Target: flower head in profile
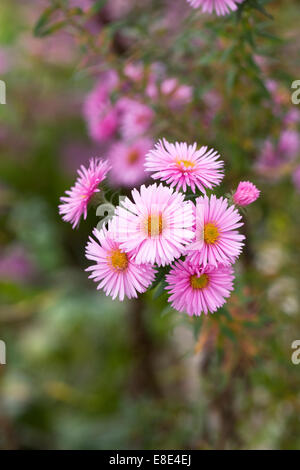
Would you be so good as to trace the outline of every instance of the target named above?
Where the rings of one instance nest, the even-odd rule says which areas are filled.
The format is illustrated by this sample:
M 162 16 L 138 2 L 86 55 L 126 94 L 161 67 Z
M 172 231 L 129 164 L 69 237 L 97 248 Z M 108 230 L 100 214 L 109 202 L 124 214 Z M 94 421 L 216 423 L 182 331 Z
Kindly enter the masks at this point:
M 118 142 L 112 146 L 108 157 L 111 167 L 110 175 L 112 184 L 127 187 L 132 187 L 145 181 L 146 177 L 144 169 L 145 156 L 151 147 L 152 145 L 152 140 L 148 138 L 141 138 L 136 140 L 132 143 L 123 141 Z
M 85 270 L 91 272 L 90 278 L 99 283 L 97 289 L 103 289 L 107 296 L 109 295 L 114 299 L 118 297 L 120 301 L 124 300 L 125 296 L 129 298 L 137 297 L 137 293 L 144 293 L 154 280 L 155 276 L 155 269 L 150 265 L 138 265 L 134 262 L 130 253 L 125 253 L 120 247 L 119 243 L 116 242 L 112 236 L 111 228 L 109 225 L 108 230 L 104 228 L 100 231 L 94 229 L 93 234 L 95 239 L 91 236 L 86 248 L 86 258 L 96 262 Z
M 229 207 L 227 199 L 221 198 L 217 198 L 214 194 L 210 198 L 206 196 L 197 198 L 195 210 L 196 216 L 196 221 L 195 238 L 193 243 L 187 247 L 187 254 L 190 261 L 197 266 L 205 266 L 208 264 L 216 266 L 220 263 L 227 265 L 233 263 L 241 253 L 245 236 L 239 233 L 236 229 L 242 226 L 241 216 L 234 206 Z
M 197 187 L 201 192 L 205 192 L 205 188 L 211 188 L 219 184 L 223 177 L 223 161 L 219 160 L 219 154 L 213 149 L 208 150 L 205 146 L 197 150 L 197 144 L 189 145 L 185 143 L 170 143 L 164 139 L 156 144 L 155 148 L 147 154 L 145 166 L 146 171 L 153 172 L 152 179 L 160 179 L 168 184 L 172 187 L 176 186 L 177 190 L 181 188 L 186 192 L 187 186 L 191 188 L 194 193 Z
M 183 252 L 185 245 L 191 241 L 193 237 L 193 227 L 194 221 L 193 208 L 190 202 L 184 200 L 184 195 L 174 191 L 170 188 L 154 184 L 147 187 L 142 185 L 139 192 L 136 188 L 132 192 L 133 202 L 128 198 L 121 202 L 121 205 L 116 208 L 116 236 L 122 248 L 127 252 L 135 251 L 135 259 L 138 264 L 145 263 L 156 263 L 163 266 L 170 263 L 176 258 L 180 257 Z
M 242 206 L 246 206 L 252 203 L 256 200 L 258 199 L 260 192 L 254 184 L 248 181 L 244 181 L 239 183 L 237 189 L 233 195 L 233 200 L 236 205 Z
M 170 272 L 166 277 L 167 286 L 166 289 L 170 295 L 169 300 L 173 308 L 181 312 L 185 312 L 192 316 L 200 316 L 202 312 L 205 314 L 214 312 L 223 305 L 233 289 L 233 280 L 234 278 L 232 266 L 227 266 L 219 265 L 215 267 L 211 266 L 207 266 L 203 268 L 196 267 L 187 260 L 176 262 Z
M 212 13 L 215 11 L 218 16 L 225 15 L 231 12 L 236 10 L 239 4 L 245 0 L 187 0 L 193 8 L 201 7 L 204 13 Z
M 88 205 L 91 199 L 94 194 L 100 191 L 98 187 L 100 183 L 104 180 L 109 170 L 109 165 L 104 161 L 97 159 L 91 159 L 88 168 L 82 165 L 78 171 L 78 177 L 74 185 L 70 190 L 66 191 L 66 196 L 60 198 L 62 203 L 59 207 L 59 213 L 63 216 L 63 220 L 71 223 L 73 228 L 78 227 L 82 215 L 86 220 Z

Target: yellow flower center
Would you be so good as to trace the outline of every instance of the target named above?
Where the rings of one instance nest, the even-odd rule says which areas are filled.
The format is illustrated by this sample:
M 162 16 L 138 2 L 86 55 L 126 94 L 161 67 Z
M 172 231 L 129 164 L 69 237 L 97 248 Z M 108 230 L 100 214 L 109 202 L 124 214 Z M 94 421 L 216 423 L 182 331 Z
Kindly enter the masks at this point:
M 111 263 L 114 269 L 115 269 L 118 271 L 123 271 L 127 268 L 128 264 L 128 259 L 127 254 L 120 251 L 120 249 L 115 249 L 117 250 L 112 251 L 111 256 Z
M 158 215 L 149 215 L 146 221 L 146 232 L 149 237 L 161 235 L 163 230 L 163 225 L 162 214 L 158 214 Z
M 209 278 L 207 274 L 203 274 L 199 276 L 195 275 L 192 275 L 190 278 L 190 283 L 192 288 L 195 289 L 203 289 L 207 286 L 209 282 Z
M 133 151 L 129 152 L 128 157 L 128 162 L 129 164 L 133 164 L 137 162 L 139 159 L 139 154 L 137 150 L 131 150 Z
M 220 234 L 217 226 L 213 223 L 207 223 L 204 227 L 204 239 L 205 243 L 210 244 L 214 244 L 218 239 Z
M 192 161 L 181 159 L 183 160 L 177 159 L 176 162 L 180 167 L 182 163 L 183 164 L 185 168 L 185 169 L 189 169 L 194 167 L 195 165 L 196 164 Z

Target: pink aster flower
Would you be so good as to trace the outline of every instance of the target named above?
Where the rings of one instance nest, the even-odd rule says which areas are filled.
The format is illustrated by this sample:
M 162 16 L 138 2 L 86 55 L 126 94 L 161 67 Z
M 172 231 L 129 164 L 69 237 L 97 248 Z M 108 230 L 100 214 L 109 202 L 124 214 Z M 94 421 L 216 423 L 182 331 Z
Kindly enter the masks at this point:
M 98 187 L 100 183 L 104 180 L 109 169 L 108 163 L 98 159 L 91 159 L 88 169 L 82 165 L 78 171 L 78 177 L 74 186 L 69 191 L 65 191 L 67 196 L 59 198 L 62 203 L 59 207 L 59 213 L 61 214 L 64 221 L 72 223 L 72 228 L 78 227 L 82 214 L 85 220 L 87 215 L 88 204 L 94 194 L 100 191 Z
M 193 207 L 189 201 L 184 201 L 184 195 L 162 185 L 153 184 L 147 187 L 142 185 L 139 192 L 136 188 L 132 192 L 133 203 L 127 196 L 116 209 L 117 220 L 116 221 L 116 236 L 122 247 L 126 252 L 134 250 L 135 254 L 135 259 L 138 264 L 145 263 L 156 263 L 163 266 L 170 263 L 176 258 L 180 257 L 184 250 L 184 246 L 192 240 L 193 236 L 193 226 L 194 222 Z
M 258 199 L 260 192 L 254 184 L 248 181 L 243 181 L 245 182 L 240 182 L 235 193 L 234 192 L 233 199 L 234 203 L 240 206 L 246 206 L 252 203 L 256 200 Z
M 218 16 L 227 14 L 231 12 L 236 10 L 238 6 L 237 4 L 241 3 L 245 0 L 187 0 L 193 8 L 201 7 L 204 13 L 213 13 L 214 10 Z
M 121 302 L 125 296 L 129 298 L 137 297 L 137 292 L 144 293 L 154 280 L 155 276 L 155 269 L 150 265 L 143 264 L 137 265 L 133 260 L 131 253 L 125 253 L 111 235 L 111 228 L 109 225 L 108 230 L 104 228 L 100 231 L 94 229 L 93 234 L 96 240 L 90 237 L 86 249 L 86 258 L 97 263 L 85 269 L 91 272 L 90 278 L 99 283 L 96 289 L 103 289 L 107 296 L 110 295 L 114 300 L 117 296 Z
M 227 265 L 233 263 L 240 254 L 242 250 L 243 242 L 245 236 L 240 234 L 236 229 L 242 226 L 241 216 L 234 206 L 229 207 L 227 199 L 221 198 L 217 198 L 214 194 L 210 198 L 206 196 L 197 198 L 195 210 L 196 216 L 196 221 L 195 238 L 192 244 L 188 246 L 186 252 L 190 261 L 197 266 L 205 266 L 208 264 L 216 266 L 220 263 Z
M 114 185 L 119 185 L 127 187 L 132 187 L 140 184 L 146 180 L 144 168 L 145 156 L 153 144 L 151 139 L 145 138 L 141 138 L 131 143 L 129 143 L 124 141 L 118 142 L 112 146 L 109 154 L 108 159 L 111 164 L 111 170 L 110 174 L 111 180 Z
M 134 82 L 139 82 L 143 79 L 144 75 L 144 67 L 142 63 L 134 63 L 130 62 L 125 65 L 124 69 L 124 73 L 127 78 Z
M 224 266 L 220 265 L 216 267 L 210 266 L 203 268 L 199 268 L 187 261 L 177 261 L 174 266 L 166 277 L 167 285 L 166 289 L 170 295 L 169 300 L 173 308 L 181 312 L 186 312 L 191 316 L 193 315 L 200 316 L 203 311 L 205 314 L 214 312 L 223 305 L 233 289 L 233 280 L 234 278 L 232 266 Z
M 208 150 L 205 146 L 197 150 L 197 144 L 189 145 L 185 143 L 177 143 L 173 144 L 168 142 L 164 139 L 156 144 L 155 148 L 147 154 L 145 166 L 146 171 L 156 172 L 151 175 L 153 179 L 160 179 L 167 182 L 171 187 L 176 186 L 177 191 L 181 186 L 185 192 L 187 187 L 191 187 L 193 193 L 197 187 L 201 192 L 205 192 L 205 188 L 211 188 L 219 184 L 223 177 L 223 161 L 218 160 L 219 156 L 218 152 L 212 149 Z
M 123 99 L 119 105 L 119 108 L 122 113 L 121 131 L 122 135 L 125 139 L 132 139 L 145 134 L 149 129 L 151 125 L 153 120 L 154 114 L 153 110 L 145 104 L 129 99 Z
M 300 166 L 297 166 L 297 167 L 294 172 L 292 178 L 293 178 L 293 182 L 296 188 L 296 189 L 300 194 Z

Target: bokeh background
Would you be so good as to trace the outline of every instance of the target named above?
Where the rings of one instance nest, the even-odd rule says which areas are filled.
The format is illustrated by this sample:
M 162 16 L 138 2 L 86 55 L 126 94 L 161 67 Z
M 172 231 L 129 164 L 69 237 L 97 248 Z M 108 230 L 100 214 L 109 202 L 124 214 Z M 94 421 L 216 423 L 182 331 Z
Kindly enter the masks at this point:
M 186 0 L 117 0 L 97 1 L 0 0 L 0 77 L 7 85 L 7 105 L 0 105 L 0 336 L 7 344 L 7 364 L 0 366 L 0 448 L 5 449 L 246 449 L 300 449 L 300 365 L 293 365 L 291 343 L 300 337 L 299 281 L 300 277 L 300 176 L 296 174 L 300 163 L 299 124 L 300 107 L 291 103 L 291 82 L 300 78 L 299 39 L 300 11 L 298 1 L 246 1 L 240 11 L 222 19 L 190 8 Z M 236 267 L 235 291 L 226 306 L 213 315 L 191 318 L 170 309 L 160 285 L 135 300 L 121 303 L 104 296 L 87 277 L 84 247 L 92 229 L 99 220 L 93 209 L 77 231 L 58 216 L 59 197 L 73 184 L 78 166 L 93 156 L 107 157 L 110 147 L 123 138 L 119 134 L 100 142 L 90 136 L 83 109 L 86 98 L 106 70 L 116 70 L 123 85 L 113 92 L 119 97 L 136 97 L 152 109 L 154 116 L 146 135 L 154 140 L 160 137 L 214 146 L 225 161 L 226 175 L 218 193 L 231 192 L 241 180 L 251 180 L 261 189 L 261 197 L 245 214 L 247 247 Z M 123 73 L 127 64 L 141 64 L 147 72 L 154 64 L 162 74 L 191 89 L 188 99 L 176 101 L 172 94 L 155 99 L 146 92 L 145 72 L 142 79 L 129 84 Z

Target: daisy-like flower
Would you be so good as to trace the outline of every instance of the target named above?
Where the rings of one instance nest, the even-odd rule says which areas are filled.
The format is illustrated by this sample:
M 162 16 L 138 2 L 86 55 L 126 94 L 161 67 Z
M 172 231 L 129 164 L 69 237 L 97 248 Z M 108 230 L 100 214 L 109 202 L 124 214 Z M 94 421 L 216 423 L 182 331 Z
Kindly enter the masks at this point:
M 256 200 L 259 196 L 260 192 L 254 184 L 248 181 L 242 181 L 244 182 L 240 182 L 235 193 L 234 192 L 233 199 L 234 203 L 240 206 L 246 206 L 250 204 Z
M 141 186 L 140 191 L 133 189 L 132 194 L 133 202 L 128 198 L 121 202 L 121 205 L 116 208 L 116 236 L 122 247 L 126 252 L 135 251 L 135 259 L 138 264 L 147 263 L 156 263 L 163 266 L 170 263 L 176 258 L 180 257 L 184 250 L 185 245 L 191 241 L 193 237 L 193 229 L 194 219 L 192 202 L 184 201 L 184 196 L 168 187 L 154 184 L 147 187 L 145 185 Z
M 208 150 L 207 147 L 202 147 L 197 151 L 197 144 L 189 145 L 185 143 L 170 143 L 164 139 L 156 144 L 155 148 L 148 153 L 146 157 L 145 167 L 146 171 L 155 172 L 151 175 L 153 179 L 160 179 L 173 187 L 176 186 L 177 191 L 181 186 L 185 192 L 187 187 L 191 187 L 193 193 L 197 187 L 203 194 L 206 188 L 211 188 L 219 184 L 223 177 L 223 168 L 224 162 L 220 160 L 218 152 L 212 149 Z
M 169 300 L 173 308 L 181 312 L 185 312 L 191 316 L 193 315 L 200 316 L 203 311 L 205 314 L 214 312 L 223 305 L 233 289 L 233 280 L 234 278 L 232 266 L 224 266 L 220 265 L 216 267 L 208 266 L 200 269 L 187 261 L 177 261 L 174 266 L 166 277 L 167 284 L 166 289 L 170 295 Z
M 109 154 L 108 159 L 111 164 L 111 170 L 110 174 L 111 180 L 114 185 L 119 185 L 127 187 L 132 187 L 145 181 L 146 177 L 144 169 L 145 156 L 153 144 L 152 140 L 147 138 L 141 138 L 132 143 L 128 143 L 124 141 L 118 142 L 112 146 Z
M 91 159 L 88 169 L 82 165 L 78 171 L 78 177 L 74 186 L 70 190 L 66 191 L 66 196 L 60 198 L 62 203 L 59 207 L 59 213 L 63 216 L 63 220 L 71 223 L 73 229 L 79 225 L 81 216 L 83 216 L 86 220 L 88 205 L 91 199 L 94 194 L 100 191 L 98 187 L 100 183 L 104 180 L 109 169 L 108 163 L 98 159 Z
M 233 205 L 229 207 L 227 199 L 221 198 L 217 198 L 214 194 L 210 198 L 206 196 L 197 198 L 195 210 L 196 218 L 195 241 L 187 247 L 187 254 L 190 261 L 197 266 L 206 266 L 207 264 L 216 266 L 220 263 L 227 265 L 233 263 L 236 258 L 240 255 L 245 237 L 236 230 L 244 224 L 240 221 L 242 217 Z
M 238 4 L 242 3 L 245 0 L 187 0 L 190 5 L 194 8 L 201 7 L 204 13 L 212 13 L 215 11 L 218 16 L 226 15 L 232 11 L 237 10 Z
M 125 296 L 129 298 L 137 297 L 137 293 L 144 293 L 154 280 L 155 276 L 155 269 L 150 265 L 138 265 L 134 262 L 130 253 L 126 253 L 121 249 L 119 245 L 112 236 L 111 227 L 109 224 L 108 230 L 104 228 L 100 231 L 94 229 L 93 234 L 96 239 L 90 238 L 86 248 L 87 259 L 97 262 L 85 270 L 91 272 L 90 278 L 99 283 L 96 289 L 103 289 L 107 296 L 109 295 L 114 299 L 118 297 L 120 301 L 124 300 Z

